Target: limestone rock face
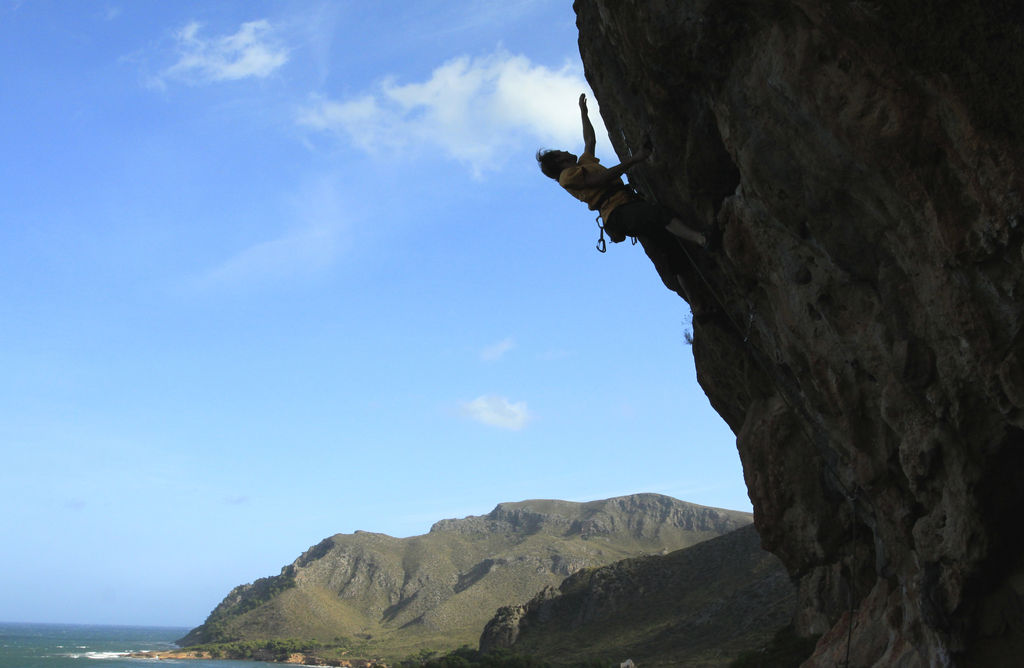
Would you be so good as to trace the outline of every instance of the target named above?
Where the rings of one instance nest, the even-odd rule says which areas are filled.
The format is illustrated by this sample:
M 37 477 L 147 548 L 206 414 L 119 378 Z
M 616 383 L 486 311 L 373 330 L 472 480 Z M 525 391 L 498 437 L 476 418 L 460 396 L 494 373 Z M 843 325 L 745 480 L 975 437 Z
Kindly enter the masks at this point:
M 672 3 L 643 0 L 579 0 L 576 5 L 583 63 L 617 153 L 624 157 L 650 134 L 656 153 L 630 176 L 643 193 L 702 227 L 719 226 L 723 245 L 710 255 L 665 235 L 640 239 L 663 281 L 694 309 L 694 352 L 700 384 L 735 434 L 762 541 L 800 582 L 799 631 L 824 636 L 806 666 L 835 665 L 850 656 L 852 665 L 931 666 L 990 662 L 1021 644 L 1024 447 L 1024 178 L 1024 25 L 1014 2 L 831 2 L 807 0 L 692 0 Z

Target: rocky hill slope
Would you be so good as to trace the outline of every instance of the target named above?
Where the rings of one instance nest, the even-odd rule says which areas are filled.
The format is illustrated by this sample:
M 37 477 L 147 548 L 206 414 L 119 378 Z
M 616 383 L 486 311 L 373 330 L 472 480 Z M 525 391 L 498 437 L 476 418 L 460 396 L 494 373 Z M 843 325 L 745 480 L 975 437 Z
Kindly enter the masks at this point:
M 548 587 L 524 605 L 503 607 L 485 628 L 480 641 L 481 651 L 507 648 L 557 664 L 604 659 L 621 661 L 629 657 L 642 666 L 724 666 L 743 652 L 758 650 L 769 642 L 774 633 L 791 622 L 796 602 L 795 591 L 780 561 L 762 549 L 754 527 L 749 526 L 695 546 L 664 555 L 656 555 L 624 560 L 605 567 L 583 570 L 567 578 L 558 588 Z
M 642 494 L 586 503 L 544 500 L 500 504 L 487 515 L 440 521 L 425 535 L 403 538 L 365 532 L 335 535 L 310 548 L 278 575 L 234 588 L 201 625 L 178 642 L 183 645 L 257 639 L 296 638 L 320 640 L 355 639 L 366 652 L 402 656 L 421 648 L 446 649 L 476 643 L 484 625 L 498 607 L 527 600 L 542 588 L 559 584 L 564 578 L 584 568 L 607 564 L 627 557 L 665 552 L 693 545 L 751 523 L 750 514 L 694 505 L 660 495 Z
M 688 301 L 694 310 L 694 353 L 700 384 L 735 434 L 761 538 L 799 581 L 798 628 L 805 634 L 825 633 L 807 666 L 859 665 L 1006 665 L 1021 653 L 1024 597 L 1024 310 L 1024 21 L 1018 3 L 967 1 L 698 0 L 674 3 L 639 0 L 578 0 L 576 7 L 584 67 L 619 156 L 625 156 L 650 134 L 656 154 L 631 175 L 647 196 L 723 233 L 719 252 L 684 251 L 667 235 L 640 239 L 666 285 Z

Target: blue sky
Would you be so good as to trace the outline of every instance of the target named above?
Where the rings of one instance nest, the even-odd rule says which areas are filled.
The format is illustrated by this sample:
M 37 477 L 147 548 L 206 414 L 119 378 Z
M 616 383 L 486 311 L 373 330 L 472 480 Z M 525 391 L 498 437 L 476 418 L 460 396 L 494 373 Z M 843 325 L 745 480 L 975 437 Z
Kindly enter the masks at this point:
M 437 519 L 486 513 L 498 502 L 537 498 L 592 499 L 652 491 L 707 505 L 750 510 L 732 436 L 697 385 L 685 333 L 690 309 L 664 286 L 640 248 L 620 243 L 599 255 L 592 213 L 540 174 L 532 157 L 538 146 L 581 148 L 576 96 L 585 89 L 570 2 L 64 2 L 0 0 L 0 448 L 0 592 L 0 620 L 197 625 L 232 586 L 274 573 L 324 536 L 361 529 L 403 536 L 425 533 Z M 597 153 L 607 165 L 617 161 L 600 126 Z

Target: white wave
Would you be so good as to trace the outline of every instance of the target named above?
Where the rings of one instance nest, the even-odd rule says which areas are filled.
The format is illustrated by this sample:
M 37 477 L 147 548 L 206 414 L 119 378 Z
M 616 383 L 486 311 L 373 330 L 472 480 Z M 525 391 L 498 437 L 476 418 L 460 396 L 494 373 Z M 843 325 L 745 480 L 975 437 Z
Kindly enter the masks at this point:
M 174 664 L 180 662 L 173 660 L 164 660 L 153 657 L 132 657 L 131 654 L 143 651 L 154 651 L 152 650 L 136 650 L 102 651 L 72 652 L 59 653 L 51 656 L 75 659 L 114 660 L 149 661 L 159 661 L 163 664 Z

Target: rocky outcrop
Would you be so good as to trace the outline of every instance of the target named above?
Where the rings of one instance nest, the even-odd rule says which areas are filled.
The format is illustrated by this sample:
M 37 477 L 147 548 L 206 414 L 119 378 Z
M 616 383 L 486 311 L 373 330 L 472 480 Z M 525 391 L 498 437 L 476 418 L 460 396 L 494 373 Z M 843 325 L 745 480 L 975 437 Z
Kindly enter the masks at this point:
M 431 532 L 450 532 L 469 535 L 478 534 L 513 533 L 528 535 L 539 533 L 586 538 L 594 536 L 622 534 L 637 540 L 658 540 L 661 532 L 683 530 L 716 537 L 748 522 L 746 513 L 684 503 L 670 497 L 654 494 L 639 494 L 580 504 L 566 501 L 542 500 L 498 504 L 489 514 L 482 516 L 441 520 L 433 525 Z
M 1024 484 L 1024 203 L 1022 196 L 1024 117 L 1024 32 L 1020 10 L 1011 2 L 832 2 L 821 0 L 694 0 L 674 4 L 639 0 L 581 0 L 576 3 L 584 68 L 620 157 L 651 135 L 656 155 L 632 174 L 633 182 L 650 197 L 704 227 L 719 226 L 723 246 L 712 255 L 680 247 L 671 236 L 640 238 L 665 284 L 686 299 L 694 310 L 694 354 L 700 382 L 712 404 L 734 431 L 761 538 L 799 581 L 798 627 L 806 634 L 826 632 L 807 666 L 858 665 L 933 666 L 990 662 L 1021 642 Z
M 604 567 L 579 571 L 556 587 L 547 587 L 523 605 L 502 607 L 486 626 L 479 642 L 483 652 L 506 648 L 557 663 L 578 664 L 583 661 L 632 657 L 639 665 L 692 666 L 726 665 L 744 651 L 758 650 L 793 618 L 795 591 L 780 561 L 761 549 L 759 538 L 752 526 L 744 528 L 669 555 L 656 555 L 621 561 Z
M 749 513 L 703 507 L 650 493 L 585 503 L 545 500 L 500 504 L 488 515 L 439 521 L 426 535 L 401 538 L 363 531 L 332 536 L 311 547 L 277 575 L 234 588 L 203 623 L 178 643 L 186 646 L 214 642 L 292 638 L 332 642 L 339 638 L 371 652 L 421 648 L 453 649 L 464 643 L 475 642 L 485 623 L 499 606 L 525 600 L 545 586 L 553 586 L 577 571 L 634 556 L 669 551 L 692 545 L 752 523 Z

